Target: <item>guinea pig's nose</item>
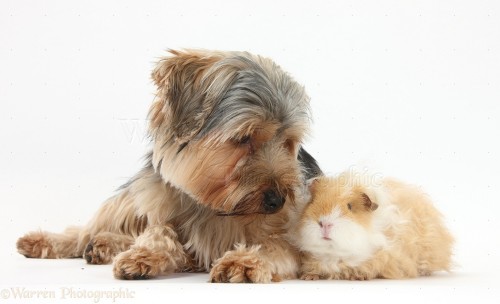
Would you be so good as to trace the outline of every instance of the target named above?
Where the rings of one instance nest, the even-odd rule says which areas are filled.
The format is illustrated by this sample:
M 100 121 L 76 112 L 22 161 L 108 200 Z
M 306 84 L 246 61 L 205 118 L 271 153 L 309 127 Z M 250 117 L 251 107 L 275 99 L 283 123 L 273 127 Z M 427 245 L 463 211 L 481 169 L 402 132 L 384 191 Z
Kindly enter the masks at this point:
M 268 190 L 264 192 L 263 209 L 263 213 L 270 214 L 275 213 L 280 210 L 283 206 L 285 202 L 285 197 L 282 196 L 275 191 L 273 190 Z

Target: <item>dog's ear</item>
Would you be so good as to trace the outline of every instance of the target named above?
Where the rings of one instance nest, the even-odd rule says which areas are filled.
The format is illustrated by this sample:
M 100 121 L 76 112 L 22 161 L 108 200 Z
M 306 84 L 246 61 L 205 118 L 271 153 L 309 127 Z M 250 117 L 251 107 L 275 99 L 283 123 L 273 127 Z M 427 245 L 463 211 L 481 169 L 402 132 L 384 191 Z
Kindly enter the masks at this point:
M 168 129 L 177 141 L 187 141 L 197 134 L 203 126 L 206 119 L 211 112 L 219 97 L 214 90 L 213 80 L 209 71 L 214 64 L 223 58 L 223 53 L 196 51 L 178 51 L 170 50 L 171 55 L 160 60 L 152 73 L 152 78 L 157 87 L 157 97 L 150 111 L 150 132 L 155 137 L 160 131 L 163 135 Z

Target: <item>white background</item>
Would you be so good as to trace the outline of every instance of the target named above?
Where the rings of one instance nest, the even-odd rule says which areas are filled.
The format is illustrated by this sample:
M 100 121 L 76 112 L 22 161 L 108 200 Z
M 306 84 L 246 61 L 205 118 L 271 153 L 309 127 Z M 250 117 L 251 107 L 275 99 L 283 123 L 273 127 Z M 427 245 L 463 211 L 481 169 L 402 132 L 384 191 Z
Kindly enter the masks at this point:
M 118 304 L 157 298 L 167 302 L 185 300 L 254 302 L 258 300 L 281 301 L 320 301 L 431 302 L 440 303 L 460 300 L 496 303 L 500 300 L 500 284 L 496 276 L 500 271 L 499 179 L 500 159 L 500 5 L 498 1 L 256 1 L 40 1 L 0 0 L 0 138 L 1 262 L 0 287 L 0 302 L 35 303 L 41 299 L 13 299 L 13 289 L 54 292 L 56 299 L 44 302 L 71 302 L 61 294 L 71 288 L 87 293 L 95 290 L 116 291 L 123 287 L 134 293 L 130 299 L 115 299 Z M 226 285 L 205 283 L 209 275 L 180 274 L 151 281 L 125 282 L 112 279 L 111 266 L 88 266 L 81 260 L 35 260 L 22 258 L 15 250 L 15 240 L 27 231 L 39 229 L 59 232 L 68 225 L 85 224 L 105 198 L 139 169 L 148 146 L 145 131 L 147 110 L 153 99 L 154 89 L 149 75 L 154 63 L 167 49 L 185 47 L 228 50 L 245 50 L 272 58 L 304 85 L 310 96 L 314 120 L 306 147 L 327 173 L 334 174 L 354 164 L 365 164 L 382 173 L 422 186 L 434 199 L 456 239 L 455 254 L 456 266 L 451 273 L 439 273 L 432 277 L 398 281 L 378 280 L 367 282 L 312 282 L 291 281 L 269 285 Z M 78 299 L 84 303 L 92 303 L 94 299 Z

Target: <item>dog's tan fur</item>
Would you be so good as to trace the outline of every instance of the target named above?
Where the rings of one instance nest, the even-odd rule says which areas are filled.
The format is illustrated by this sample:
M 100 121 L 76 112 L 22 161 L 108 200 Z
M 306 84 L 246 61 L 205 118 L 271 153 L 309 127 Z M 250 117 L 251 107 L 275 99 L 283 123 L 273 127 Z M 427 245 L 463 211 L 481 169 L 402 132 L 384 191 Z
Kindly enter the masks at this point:
M 171 51 L 172 55 L 161 60 L 152 74 L 153 79 L 158 88 L 157 96 L 150 110 L 150 135 L 152 139 L 152 150 L 147 166 L 103 205 L 89 224 L 81 228 L 73 228 L 62 234 L 40 232 L 30 233 L 19 239 L 17 246 L 20 253 L 32 258 L 63 258 L 84 256 L 89 263 L 100 264 L 109 263 L 114 259 L 114 276 L 125 279 L 142 279 L 177 271 L 210 271 L 212 282 L 264 282 L 295 277 L 299 261 L 298 252 L 282 238 L 288 223 L 289 210 L 305 203 L 303 170 L 297 158 L 309 121 L 308 99 L 302 88 L 269 59 L 241 52 Z M 286 201 L 282 210 L 266 211 L 263 201 L 269 191 Z

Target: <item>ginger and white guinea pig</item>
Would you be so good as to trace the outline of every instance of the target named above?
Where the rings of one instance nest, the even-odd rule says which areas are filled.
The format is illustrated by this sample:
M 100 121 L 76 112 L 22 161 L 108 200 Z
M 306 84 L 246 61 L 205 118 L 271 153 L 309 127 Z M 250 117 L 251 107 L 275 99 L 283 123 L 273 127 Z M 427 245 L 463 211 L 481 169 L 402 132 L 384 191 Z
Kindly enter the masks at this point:
M 302 252 L 302 262 L 300 272 L 301 279 L 309 280 L 322 279 L 336 279 L 365 280 L 377 278 L 397 279 L 415 277 L 421 275 L 429 275 L 433 272 L 443 270 L 449 271 L 451 264 L 453 238 L 443 223 L 441 214 L 434 208 L 428 196 L 415 186 L 408 185 L 395 180 L 379 178 L 370 175 L 347 172 L 335 177 L 319 177 L 311 183 L 311 201 L 300 214 L 296 226 L 291 229 L 290 239 Z

